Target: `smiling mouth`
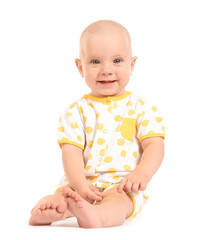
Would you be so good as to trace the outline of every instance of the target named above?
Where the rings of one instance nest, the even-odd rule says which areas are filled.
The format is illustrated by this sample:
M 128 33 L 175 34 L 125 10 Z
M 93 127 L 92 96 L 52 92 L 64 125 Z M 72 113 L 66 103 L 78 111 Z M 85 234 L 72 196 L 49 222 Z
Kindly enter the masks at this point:
M 118 81 L 116 80 L 111 80 L 109 81 L 99 81 L 97 82 L 104 83 L 112 83 Z

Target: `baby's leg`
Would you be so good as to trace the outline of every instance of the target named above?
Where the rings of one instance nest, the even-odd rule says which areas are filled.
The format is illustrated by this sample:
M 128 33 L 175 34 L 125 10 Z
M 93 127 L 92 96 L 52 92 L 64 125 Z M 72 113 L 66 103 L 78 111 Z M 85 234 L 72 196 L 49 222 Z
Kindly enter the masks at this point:
M 74 214 L 77 219 L 78 223 L 80 227 L 88 228 L 107 227 L 115 226 L 123 224 L 124 220 L 132 213 L 133 209 L 133 204 L 131 198 L 124 192 L 118 193 L 116 188 L 111 189 L 107 191 L 102 194 L 103 200 L 94 205 L 91 204 L 86 201 L 78 194 L 70 189 L 71 188 L 64 187 L 62 191 L 63 194 L 66 199 L 68 205 L 68 209 Z
M 73 217 L 73 215 L 67 208 L 67 204 L 64 200 L 64 198 L 60 190 L 53 195 L 50 195 L 46 196 L 39 201 L 32 210 L 31 212 L 31 216 L 29 221 L 29 225 L 49 225 L 53 222 L 65 219 L 69 217 Z

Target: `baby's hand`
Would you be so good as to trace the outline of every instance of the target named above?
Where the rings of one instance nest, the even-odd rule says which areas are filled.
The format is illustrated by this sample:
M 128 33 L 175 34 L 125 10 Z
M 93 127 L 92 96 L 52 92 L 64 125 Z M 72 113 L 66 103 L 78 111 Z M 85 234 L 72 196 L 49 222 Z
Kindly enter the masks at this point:
M 92 203 L 95 201 L 101 201 L 102 199 L 101 194 L 90 182 L 86 182 L 78 188 L 75 189 L 76 192 L 82 197 L 89 202 Z
M 147 180 L 145 176 L 144 176 L 140 173 L 138 171 L 134 170 L 134 171 L 125 176 L 121 181 L 117 189 L 118 192 L 122 192 L 123 190 L 127 193 L 132 192 L 138 192 L 136 191 L 140 190 L 142 191 L 146 189 L 148 181 Z

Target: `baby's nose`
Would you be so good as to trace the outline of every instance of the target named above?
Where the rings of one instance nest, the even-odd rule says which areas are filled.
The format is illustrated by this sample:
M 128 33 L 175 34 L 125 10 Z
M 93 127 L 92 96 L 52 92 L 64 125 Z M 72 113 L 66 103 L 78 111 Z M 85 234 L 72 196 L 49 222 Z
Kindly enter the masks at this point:
M 104 75 L 112 75 L 113 73 L 111 65 L 107 64 L 104 64 L 101 69 L 101 74 Z

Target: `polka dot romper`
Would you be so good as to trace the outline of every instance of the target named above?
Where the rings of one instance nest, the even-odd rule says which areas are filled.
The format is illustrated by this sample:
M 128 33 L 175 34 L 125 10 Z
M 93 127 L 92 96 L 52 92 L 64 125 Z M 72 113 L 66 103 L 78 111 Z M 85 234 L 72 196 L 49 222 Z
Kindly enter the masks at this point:
M 105 191 L 113 187 L 117 187 L 122 178 L 137 167 L 141 159 L 142 151 L 140 142 L 144 139 L 152 137 L 165 137 L 165 129 L 163 124 L 163 120 L 157 108 L 145 100 L 127 91 L 123 96 L 99 98 L 89 95 L 85 95 L 80 99 L 69 106 L 61 116 L 58 129 L 58 143 L 70 143 L 83 149 L 84 160 L 85 164 L 85 173 L 87 180 L 91 182 L 95 187 L 101 191 Z M 132 199 L 134 206 L 134 210 L 129 218 L 135 218 L 141 211 L 143 204 L 148 198 L 148 191 L 143 191 L 133 192 L 129 194 Z M 61 180 L 59 187 L 69 186 L 65 175 Z

